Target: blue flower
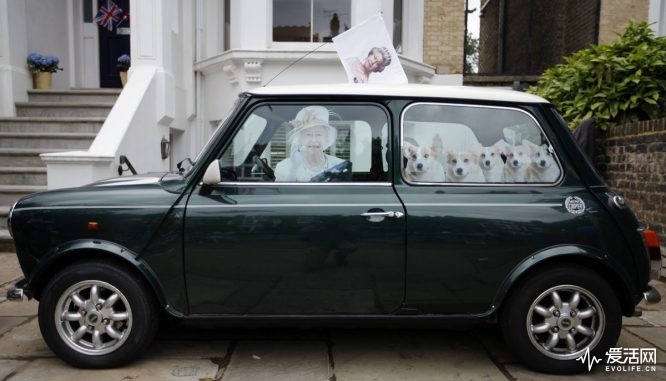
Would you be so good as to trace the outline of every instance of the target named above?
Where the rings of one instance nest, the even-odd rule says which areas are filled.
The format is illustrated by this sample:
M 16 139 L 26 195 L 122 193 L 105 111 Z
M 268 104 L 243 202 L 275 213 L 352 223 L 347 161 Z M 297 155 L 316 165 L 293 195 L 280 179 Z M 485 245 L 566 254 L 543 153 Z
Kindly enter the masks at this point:
M 30 53 L 27 57 L 27 62 L 29 70 L 34 73 L 41 72 L 49 72 L 54 73 L 58 71 L 63 69 L 59 67 L 59 58 L 55 56 L 45 56 L 38 53 Z
M 123 54 L 117 58 L 117 64 L 116 66 L 122 71 L 126 71 L 130 68 L 131 64 L 131 60 L 129 55 L 125 54 Z

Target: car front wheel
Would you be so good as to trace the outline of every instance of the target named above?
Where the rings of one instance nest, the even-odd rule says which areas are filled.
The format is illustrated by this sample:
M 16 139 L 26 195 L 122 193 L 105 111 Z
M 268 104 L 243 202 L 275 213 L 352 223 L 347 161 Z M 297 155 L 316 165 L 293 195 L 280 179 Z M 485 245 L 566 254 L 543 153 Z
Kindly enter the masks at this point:
M 141 279 L 111 263 L 88 262 L 75 264 L 60 271 L 47 284 L 41 296 L 38 315 L 41 333 L 46 342 L 53 352 L 71 365 L 82 368 L 109 368 L 123 365 L 135 359 L 147 348 L 156 333 L 158 322 L 157 308 L 151 293 Z
M 587 369 L 587 362 L 581 361 L 581 357 L 591 362 L 593 358 L 604 359 L 609 348 L 616 344 L 621 328 L 621 312 L 618 300 L 609 284 L 597 274 L 577 266 L 559 266 L 533 274 L 519 284 L 509 296 L 500 313 L 500 323 L 505 341 L 515 354 L 524 361 L 526 365 L 538 371 L 559 374 L 579 373 Z

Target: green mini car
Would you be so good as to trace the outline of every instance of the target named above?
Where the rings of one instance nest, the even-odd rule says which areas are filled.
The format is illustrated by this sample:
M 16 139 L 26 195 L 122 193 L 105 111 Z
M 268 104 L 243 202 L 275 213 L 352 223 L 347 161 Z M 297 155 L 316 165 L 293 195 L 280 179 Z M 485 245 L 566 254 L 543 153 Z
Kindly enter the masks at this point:
M 623 316 L 634 316 L 639 301 L 658 302 L 661 296 L 648 283 L 659 256 L 655 233 L 643 228 L 622 199 L 605 184 L 582 153 L 552 104 L 541 98 L 516 91 L 427 85 L 321 85 L 290 87 L 266 87 L 243 93 L 196 159 L 180 166 L 177 173 L 125 176 L 75 188 L 55 190 L 23 197 L 10 209 L 9 224 L 24 277 L 8 294 L 8 299 L 34 298 L 40 301 L 38 316 L 42 335 L 53 352 L 72 365 L 85 368 L 117 367 L 132 361 L 145 351 L 165 315 L 183 321 L 245 326 L 273 325 L 312 326 L 431 326 L 445 328 L 457 323 L 498 323 L 509 346 L 526 365 L 542 372 L 571 373 L 586 370 L 582 355 L 601 357 L 618 342 Z

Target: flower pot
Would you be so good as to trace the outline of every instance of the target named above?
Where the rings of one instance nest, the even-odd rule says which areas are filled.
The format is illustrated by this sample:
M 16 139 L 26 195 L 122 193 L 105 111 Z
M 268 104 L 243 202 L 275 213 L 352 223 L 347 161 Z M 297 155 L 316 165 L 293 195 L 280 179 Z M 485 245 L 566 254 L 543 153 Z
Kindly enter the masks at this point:
M 124 87 L 127 81 L 127 71 L 121 71 L 119 72 L 120 78 L 120 80 L 123 87 Z
M 51 89 L 52 83 L 52 72 L 37 72 L 33 74 L 33 87 L 36 89 Z

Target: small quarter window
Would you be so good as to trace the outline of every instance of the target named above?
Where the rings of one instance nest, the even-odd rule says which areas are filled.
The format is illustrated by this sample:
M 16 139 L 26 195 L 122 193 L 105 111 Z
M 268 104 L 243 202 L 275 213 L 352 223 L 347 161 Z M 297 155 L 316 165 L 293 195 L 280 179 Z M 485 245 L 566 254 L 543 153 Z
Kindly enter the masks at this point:
M 401 150 L 403 158 L 402 176 L 409 182 L 436 183 L 516 184 L 530 183 L 543 184 L 553 184 L 561 178 L 561 168 L 552 148 L 536 121 L 526 112 L 516 109 L 494 107 L 432 104 L 418 104 L 408 108 L 403 117 Z

